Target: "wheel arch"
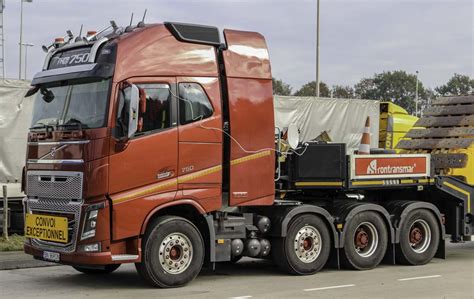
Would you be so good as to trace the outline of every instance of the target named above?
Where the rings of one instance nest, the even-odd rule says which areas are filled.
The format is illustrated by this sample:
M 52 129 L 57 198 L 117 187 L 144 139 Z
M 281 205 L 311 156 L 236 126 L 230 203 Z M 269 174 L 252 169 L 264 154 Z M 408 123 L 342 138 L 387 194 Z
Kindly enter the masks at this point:
M 156 217 L 167 215 L 181 216 L 181 217 L 188 219 L 189 215 L 195 216 L 200 215 L 204 218 L 205 211 L 202 206 L 193 200 L 184 199 L 165 203 L 167 204 L 160 205 L 151 210 L 146 217 L 142 225 L 140 232 L 141 236 L 145 233 L 148 226 Z
M 183 199 L 181 200 L 173 201 L 163 205 L 158 206 L 149 212 L 142 225 L 141 230 L 141 236 L 144 235 L 149 225 L 153 223 L 154 219 L 161 216 L 176 216 L 181 217 L 193 223 L 198 228 L 204 243 L 206 255 L 206 260 L 208 260 L 208 254 L 210 251 L 210 242 L 213 237 L 213 227 L 211 227 L 212 222 L 209 222 L 208 216 L 202 206 L 194 200 L 188 199 Z

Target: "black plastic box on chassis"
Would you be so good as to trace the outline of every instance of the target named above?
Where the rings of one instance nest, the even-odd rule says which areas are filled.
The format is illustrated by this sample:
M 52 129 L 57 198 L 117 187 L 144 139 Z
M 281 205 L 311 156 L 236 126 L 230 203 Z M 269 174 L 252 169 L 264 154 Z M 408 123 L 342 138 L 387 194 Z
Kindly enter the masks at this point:
M 325 144 L 309 143 L 303 155 L 292 155 L 290 158 L 289 169 L 290 181 L 297 182 L 320 181 L 345 181 L 347 173 L 346 152 L 345 144 L 333 143 L 335 144 Z

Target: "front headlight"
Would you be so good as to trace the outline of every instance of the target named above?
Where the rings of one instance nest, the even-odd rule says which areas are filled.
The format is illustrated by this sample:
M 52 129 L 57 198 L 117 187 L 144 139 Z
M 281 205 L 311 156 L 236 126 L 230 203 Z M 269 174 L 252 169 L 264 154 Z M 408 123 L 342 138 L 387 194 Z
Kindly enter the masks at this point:
M 95 236 L 96 232 L 98 209 L 94 209 L 96 210 L 89 210 L 86 214 L 86 216 L 84 220 L 84 224 L 82 232 L 81 240 L 87 239 Z

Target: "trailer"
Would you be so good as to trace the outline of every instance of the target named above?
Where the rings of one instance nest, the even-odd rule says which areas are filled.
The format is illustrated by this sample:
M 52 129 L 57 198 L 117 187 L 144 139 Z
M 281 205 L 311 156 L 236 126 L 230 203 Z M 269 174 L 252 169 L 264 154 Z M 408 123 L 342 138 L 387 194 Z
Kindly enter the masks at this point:
M 26 153 L 26 146 L 28 130 L 31 121 L 33 106 L 33 98 L 23 98 L 30 87 L 29 81 L 21 80 L 2 79 L 0 82 L 0 186 L 5 185 L 7 188 L 7 194 L 9 201 L 8 213 L 9 217 L 9 231 L 12 233 L 23 233 L 24 228 L 22 199 L 26 196 L 21 189 L 22 170 Z M 0 211 L 3 209 L 3 200 L 1 200 Z M 0 221 L 0 227 L 3 227 L 3 221 Z M 3 213 L 0 212 L 0 218 L 3 218 Z M 3 199 L 2 193 L 0 196 Z
M 25 252 L 39 259 L 70 265 L 83 273 L 111 273 L 124 263 L 135 263 L 138 272 L 150 285 L 158 287 L 176 287 L 185 285 L 197 276 L 204 265 L 213 267 L 217 262 L 234 262 L 245 256 L 256 258 L 272 258 L 281 269 L 291 274 L 306 275 L 317 273 L 331 258 L 340 267 L 362 270 L 373 269 L 385 258 L 392 263 L 416 265 L 426 264 L 434 257 L 444 257 L 445 236 L 449 234 L 454 242 L 471 239 L 473 186 L 455 177 L 436 173 L 430 153 L 395 154 L 369 150 L 368 155 L 347 151 L 345 143 L 329 143 L 323 140 L 302 140 L 299 126 L 289 125 L 287 135 L 275 130 L 271 67 L 265 39 L 259 33 L 225 29 L 223 33 L 226 42 L 221 42 L 219 30 L 215 27 L 169 22 L 162 24 L 140 24 L 121 28 L 111 21 L 111 29 L 99 33 L 90 32 L 84 37 L 57 38 L 48 49 L 43 69 L 35 75 L 27 95 L 36 95 L 31 128 L 29 132 L 23 186 L 27 197 L 25 201 Z

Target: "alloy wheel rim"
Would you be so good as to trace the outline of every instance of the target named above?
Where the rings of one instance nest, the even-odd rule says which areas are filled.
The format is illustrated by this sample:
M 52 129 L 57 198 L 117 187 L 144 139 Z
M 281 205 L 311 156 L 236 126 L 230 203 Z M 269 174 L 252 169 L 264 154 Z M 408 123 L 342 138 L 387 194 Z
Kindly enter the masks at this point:
M 188 237 L 181 233 L 171 233 L 164 238 L 160 245 L 159 250 L 159 261 L 164 271 L 170 274 L 179 274 L 184 272 L 188 268 L 191 263 L 193 256 L 193 248 L 191 243 Z
M 297 258 L 301 261 L 305 263 L 312 263 L 317 259 L 320 254 L 322 246 L 322 241 L 320 233 L 314 226 L 306 225 L 300 228 L 296 234 L 294 242 L 294 248 Z

